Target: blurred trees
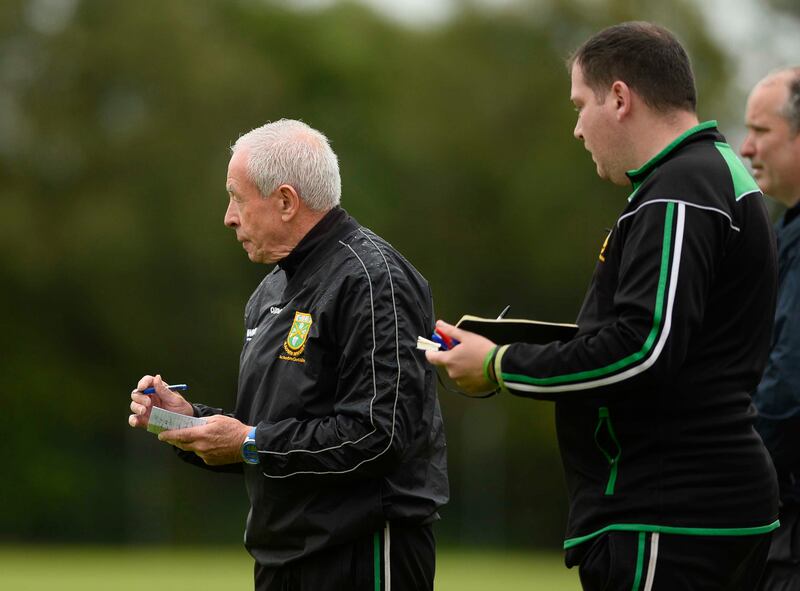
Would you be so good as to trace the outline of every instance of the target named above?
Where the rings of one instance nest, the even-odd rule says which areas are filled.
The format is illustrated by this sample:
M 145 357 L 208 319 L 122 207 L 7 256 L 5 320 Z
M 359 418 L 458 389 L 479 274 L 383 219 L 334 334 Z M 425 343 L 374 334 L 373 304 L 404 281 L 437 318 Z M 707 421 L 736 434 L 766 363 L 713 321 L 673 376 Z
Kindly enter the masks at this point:
M 563 57 L 594 30 L 623 19 L 656 19 L 677 31 L 689 47 L 699 79 L 701 117 L 712 118 L 724 107 L 728 67 L 690 4 L 622 1 L 551 0 L 490 12 L 466 2 L 451 22 L 436 28 L 408 29 L 385 21 L 358 4 L 344 3 L 320 10 L 292 11 L 279 2 L 203 0 L 7 0 L 0 5 L 0 295 L 3 323 L 0 390 L 4 404 L 2 441 L 5 463 L 0 540 L 231 541 L 240 539 L 247 504 L 242 484 L 237 478 L 210 475 L 181 464 L 150 435 L 127 428 L 129 393 L 142 373 L 155 372 L 191 384 L 190 398 L 230 408 L 235 391 L 244 302 L 267 269 L 250 264 L 221 221 L 227 201 L 224 185 L 229 146 L 242 132 L 282 116 L 302 119 L 330 136 L 342 166 L 344 206 L 359 220 L 394 243 L 431 282 L 439 316 L 454 320 L 464 313 L 492 315 L 511 303 L 511 315 L 569 322 L 575 318 L 599 248 L 627 193 L 597 180 L 590 157 L 571 136 L 574 120 Z M 477 543 L 559 545 L 566 506 L 550 405 L 506 396 L 482 403 L 441 395 L 448 433 L 453 499 L 438 530 L 441 539 Z
M 780 10 L 796 16 L 800 18 L 800 6 L 793 0 L 769 0 L 769 4 Z

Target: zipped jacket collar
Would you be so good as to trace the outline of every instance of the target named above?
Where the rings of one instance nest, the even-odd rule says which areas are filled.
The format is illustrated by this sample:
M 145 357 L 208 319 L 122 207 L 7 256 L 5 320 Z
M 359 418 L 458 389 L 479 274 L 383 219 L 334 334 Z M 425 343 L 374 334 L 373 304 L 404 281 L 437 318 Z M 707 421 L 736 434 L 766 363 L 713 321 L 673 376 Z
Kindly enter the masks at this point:
M 668 145 L 639 168 L 625 172 L 633 187 L 633 191 L 627 200 L 632 200 L 638 189 L 653 170 L 664 161 L 671 157 L 678 148 L 686 144 L 699 139 L 707 138 L 710 134 L 702 133 L 708 130 L 714 130 L 715 134 L 711 136 L 716 140 L 720 139 L 716 131 L 717 125 L 717 120 L 711 120 L 702 123 L 689 129 L 677 137 Z

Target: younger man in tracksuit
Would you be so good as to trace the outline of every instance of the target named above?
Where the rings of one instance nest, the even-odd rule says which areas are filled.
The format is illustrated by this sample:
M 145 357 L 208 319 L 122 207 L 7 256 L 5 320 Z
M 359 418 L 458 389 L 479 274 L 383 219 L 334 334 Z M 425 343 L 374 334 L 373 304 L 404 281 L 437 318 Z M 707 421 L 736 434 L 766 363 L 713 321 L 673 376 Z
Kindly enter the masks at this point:
M 605 242 L 578 320 L 579 332 L 570 342 L 498 344 L 439 322 L 439 328 L 462 342 L 450 351 L 427 353 L 430 362 L 444 366 L 460 386 L 475 393 L 498 385 L 515 395 L 555 401 L 558 438 L 571 502 L 565 544 L 567 566 L 579 565 L 583 589 L 632 591 L 753 590 L 762 574 L 772 532 L 777 526 L 777 481 L 767 451 L 753 427 L 754 411 L 750 397 L 766 364 L 775 305 L 776 263 L 774 240 L 760 190 L 711 120 L 700 124 L 695 112 L 695 86 L 687 54 L 669 31 L 648 23 L 626 23 L 605 29 L 584 43 L 571 58 L 572 100 L 579 114 L 574 134 L 591 154 L 600 177 L 630 188 L 627 202 Z

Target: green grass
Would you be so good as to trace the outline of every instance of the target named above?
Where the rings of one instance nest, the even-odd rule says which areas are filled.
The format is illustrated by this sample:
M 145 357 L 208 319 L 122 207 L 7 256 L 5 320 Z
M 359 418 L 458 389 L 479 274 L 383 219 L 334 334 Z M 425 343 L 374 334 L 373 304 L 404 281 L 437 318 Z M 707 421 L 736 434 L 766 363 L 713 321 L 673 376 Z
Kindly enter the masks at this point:
M 245 591 L 252 589 L 252 561 L 242 548 L 119 548 L 26 546 L 22 547 L 0 546 L 0 589 L 11 591 L 136 591 L 155 588 L 173 591 L 202 591 L 206 590 Z M 437 558 L 436 591 L 523 591 L 578 591 L 577 572 L 565 569 L 560 553 L 538 553 L 440 549 Z
M 568 570 L 563 563 L 563 554 L 559 552 L 552 553 L 479 551 L 462 551 L 445 548 L 437 553 L 436 591 L 580 591 L 577 569 Z

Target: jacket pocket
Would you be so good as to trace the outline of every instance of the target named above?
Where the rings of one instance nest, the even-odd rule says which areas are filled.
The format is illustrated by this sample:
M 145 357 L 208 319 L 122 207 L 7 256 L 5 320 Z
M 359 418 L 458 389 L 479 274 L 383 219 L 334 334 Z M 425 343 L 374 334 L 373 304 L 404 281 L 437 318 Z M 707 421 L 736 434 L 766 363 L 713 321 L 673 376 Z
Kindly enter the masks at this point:
M 604 494 L 609 496 L 614 494 L 616 482 L 618 475 L 618 468 L 622 450 L 614 430 L 608 408 L 604 406 L 598 409 L 598 419 L 594 434 L 594 438 L 596 446 L 607 460 L 609 467 L 609 473 Z

